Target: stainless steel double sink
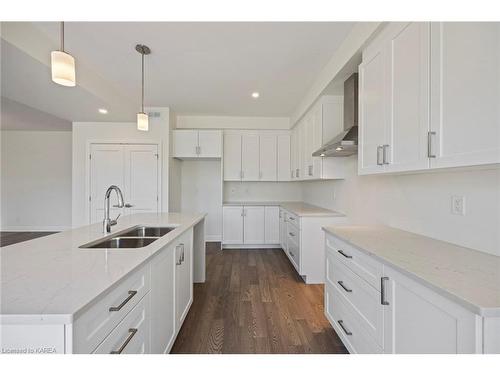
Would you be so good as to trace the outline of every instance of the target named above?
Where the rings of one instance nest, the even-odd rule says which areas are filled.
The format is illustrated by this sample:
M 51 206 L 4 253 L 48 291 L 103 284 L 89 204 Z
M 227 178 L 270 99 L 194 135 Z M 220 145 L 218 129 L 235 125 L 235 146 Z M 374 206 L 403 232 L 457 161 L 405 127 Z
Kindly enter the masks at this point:
M 89 249 L 123 249 L 142 248 L 152 243 L 176 228 L 178 226 L 158 227 L 152 227 L 137 225 L 139 226 L 132 227 L 116 233 L 110 236 L 96 240 L 80 246 L 80 248 Z

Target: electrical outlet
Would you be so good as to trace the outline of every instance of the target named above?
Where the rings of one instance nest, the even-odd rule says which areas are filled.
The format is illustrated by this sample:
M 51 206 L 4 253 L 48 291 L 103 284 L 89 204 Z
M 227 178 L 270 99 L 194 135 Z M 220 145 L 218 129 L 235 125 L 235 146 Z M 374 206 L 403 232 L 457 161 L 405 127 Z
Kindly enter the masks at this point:
M 451 205 L 451 210 L 452 214 L 464 216 L 465 214 L 465 197 L 463 196 L 452 196 Z

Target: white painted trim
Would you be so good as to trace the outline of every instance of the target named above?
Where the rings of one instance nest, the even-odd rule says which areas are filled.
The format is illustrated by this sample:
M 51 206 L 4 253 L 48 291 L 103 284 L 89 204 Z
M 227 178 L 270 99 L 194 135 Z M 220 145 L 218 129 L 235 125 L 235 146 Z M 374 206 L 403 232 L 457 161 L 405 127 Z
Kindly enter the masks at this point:
M 71 226 L 4 226 L 6 227 L 1 227 L 1 231 L 23 232 L 41 232 L 54 231 L 56 232 L 63 231 L 71 229 Z
M 222 235 L 205 235 L 205 241 L 208 242 L 221 242 L 222 240 Z

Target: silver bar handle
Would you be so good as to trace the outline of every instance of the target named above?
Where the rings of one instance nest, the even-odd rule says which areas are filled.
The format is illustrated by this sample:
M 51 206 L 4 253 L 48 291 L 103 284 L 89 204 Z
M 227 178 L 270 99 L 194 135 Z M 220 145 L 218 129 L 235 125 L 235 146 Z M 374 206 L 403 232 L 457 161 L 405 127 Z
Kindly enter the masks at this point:
M 351 293 L 352 291 L 353 290 L 349 288 L 345 286 L 346 285 L 342 282 L 344 281 L 339 281 L 337 282 L 346 292 Z
M 387 144 L 380 147 L 382 147 L 382 155 L 383 159 L 382 164 L 389 164 L 387 156 L 387 148 L 390 146 Z
M 428 140 L 427 150 L 427 154 L 428 158 L 436 158 L 436 156 L 432 151 L 432 136 L 437 134 L 435 133 L 437 132 L 431 131 L 428 132 L 428 137 L 427 142 Z
M 338 254 L 339 253 L 345 257 L 346 258 L 347 258 L 351 259 L 352 257 L 352 256 L 347 254 L 342 250 L 338 250 Z
M 389 305 L 389 301 L 388 303 L 385 299 L 385 281 L 389 280 L 389 278 L 387 277 L 382 277 L 381 280 L 381 304 L 384 305 Z
M 352 332 L 348 330 L 347 329 L 344 325 L 343 322 L 343 320 L 339 320 L 337 321 L 340 326 L 346 335 L 352 335 Z
M 377 165 L 381 166 L 382 164 L 383 166 L 383 162 L 380 161 L 381 158 L 380 158 L 382 146 L 377 146 Z
M 182 264 L 185 260 L 185 247 L 183 243 L 180 244 L 181 248 L 181 262 Z
M 133 290 L 129 290 L 128 292 L 129 296 L 117 306 L 110 307 L 109 310 L 110 312 L 117 311 L 121 310 L 137 293 L 137 291 Z
M 126 347 L 138 331 L 138 329 L 136 328 L 131 328 L 128 330 L 129 334 L 129 335 L 125 341 L 120 347 L 119 349 L 115 351 L 111 351 L 110 354 L 121 354 L 122 352 Z
M 289 235 L 292 237 L 296 237 L 294 236 L 296 235 L 291 232 L 289 232 Z
M 176 265 L 178 266 L 182 264 L 182 253 L 179 253 L 178 258 L 176 261 Z M 176 248 L 176 253 L 178 248 L 179 249 L 181 246 L 182 245 L 177 245 Z

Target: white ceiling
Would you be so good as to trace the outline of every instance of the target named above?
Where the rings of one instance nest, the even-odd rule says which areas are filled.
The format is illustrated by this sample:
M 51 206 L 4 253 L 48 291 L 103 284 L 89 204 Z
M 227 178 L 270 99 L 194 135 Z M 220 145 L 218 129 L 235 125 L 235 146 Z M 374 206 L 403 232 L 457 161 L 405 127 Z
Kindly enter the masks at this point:
M 169 22 L 155 23 L 137 22 L 133 23 L 91 22 L 66 23 L 65 48 L 76 58 L 78 87 L 74 89 L 57 86 L 50 81 L 49 58 L 50 50 L 58 47 L 59 23 L 2 23 L 2 95 L 65 119 L 76 121 L 132 120 L 139 106 L 140 92 L 140 56 L 134 49 L 135 44 L 144 43 L 151 48 L 152 54 L 146 57 L 146 106 L 168 106 L 178 113 L 248 116 L 289 116 L 321 70 L 329 60 L 353 27 L 355 23 L 175 23 Z M 109 108 L 109 116 L 97 114 L 97 107 Z M 259 91 L 261 96 L 258 100 L 250 98 L 253 91 Z

